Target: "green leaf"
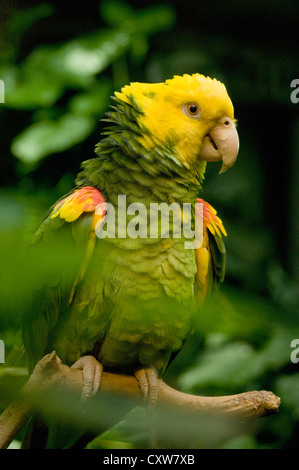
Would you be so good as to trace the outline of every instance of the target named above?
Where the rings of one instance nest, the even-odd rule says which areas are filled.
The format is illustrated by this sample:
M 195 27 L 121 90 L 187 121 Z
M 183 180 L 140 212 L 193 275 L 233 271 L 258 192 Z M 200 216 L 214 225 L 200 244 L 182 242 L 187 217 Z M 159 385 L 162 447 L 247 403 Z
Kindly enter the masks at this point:
M 63 151 L 84 140 L 92 131 L 95 125 L 94 120 L 86 116 L 80 116 L 72 114 L 66 114 L 57 121 L 44 121 L 36 123 L 32 125 L 14 139 L 11 148 L 12 153 L 21 160 L 28 164 L 33 164 L 48 155 L 54 153 L 58 153 Z
M 127 20 L 134 18 L 135 14 L 132 8 L 126 3 L 122 1 L 118 0 L 107 0 L 100 3 L 99 8 L 101 16 L 106 23 L 114 27 L 123 24 Z
M 145 34 L 154 34 L 160 31 L 166 30 L 170 28 L 174 25 L 175 21 L 175 13 L 172 7 L 168 5 L 154 5 L 139 11 L 136 17 L 135 27 L 135 31 Z
M 5 92 L 5 106 L 7 107 L 19 109 L 34 109 L 38 107 L 48 107 L 54 104 L 61 95 L 63 91 L 62 84 L 54 80 L 49 80 L 49 76 L 42 70 L 27 71 L 19 73 L 15 70 L 11 69 L 4 72 Z
M 126 32 L 120 31 L 114 31 L 100 30 L 68 42 L 57 47 L 41 47 L 32 52 L 26 60 L 24 67 L 33 71 L 41 70 L 48 73 L 48 81 L 53 80 L 69 87 L 87 87 L 93 84 L 95 76 L 104 70 L 118 57 L 127 50 L 130 44 L 130 37 Z
M 105 80 L 97 82 L 94 86 L 89 88 L 88 91 L 76 94 L 70 101 L 69 106 L 71 110 L 74 114 L 97 116 L 102 116 L 107 109 L 108 103 L 108 98 L 112 92 L 112 88 L 110 83 Z
M 130 33 L 148 34 L 149 35 L 172 27 L 175 21 L 175 11 L 170 5 L 156 5 L 134 11 L 124 2 L 117 0 L 108 0 L 101 3 L 100 10 L 101 15 L 106 23 L 114 27 L 119 27 L 122 31 L 126 31 Z
M 293 336 L 293 331 L 277 327 L 273 329 L 272 335 L 268 341 L 261 350 L 255 350 L 249 343 L 237 341 L 210 347 L 201 355 L 197 364 L 181 375 L 179 383 L 186 390 L 191 393 L 196 391 L 202 387 L 213 387 L 234 390 L 245 386 L 249 386 L 267 372 L 272 370 L 276 370 L 286 364 L 290 361 L 290 342 Z
M 90 442 L 87 446 L 88 449 L 111 448 L 136 448 L 144 446 L 148 439 L 148 432 L 145 412 L 144 408 L 136 407 L 128 413 L 123 420 L 120 421 L 116 424 Z
M 181 375 L 180 380 L 180 384 L 183 389 L 191 392 L 195 391 L 199 387 L 203 387 L 212 385 L 220 387 L 228 384 L 234 386 L 244 381 L 244 369 L 246 372 L 246 364 L 251 361 L 254 354 L 253 348 L 248 344 L 241 342 L 236 342 L 223 345 L 215 350 L 208 351 L 202 355 L 198 364 L 193 368 Z
M 299 395 L 299 374 L 298 372 L 291 375 L 284 375 L 280 376 L 277 380 L 276 386 L 277 388 L 277 392 L 279 396 L 283 397 L 283 405 L 284 405 L 292 410 L 292 414 L 293 418 L 299 420 L 299 403 L 298 399 Z
M 42 3 L 26 9 L 22 9 L 13 11 L 9 20 L 8 25 L 9 31 L 15 40 L 25 33 L 34 23 L 41 19 L 49 16 L 54 13 L 54 6 L 49 3 Z
M 8 449 L 20 449 L 22 444 L 21 442 L 17 440 L 13 440 L 9 446 Z
M 62 95 L 66 88 L 84 88 L 93 86 L 96 75 L 104 70 L 129 48 L 130 42 L 130 35 L 123 31 L 109 31 L 105 30 L 93 33 L 58 46 L 44 46 L 36 48 L 24 61 L 19 67 L 3 67 L 0 73 L 5 85 L 5 106 L 18 109 L 33 109 L 52 106 Z

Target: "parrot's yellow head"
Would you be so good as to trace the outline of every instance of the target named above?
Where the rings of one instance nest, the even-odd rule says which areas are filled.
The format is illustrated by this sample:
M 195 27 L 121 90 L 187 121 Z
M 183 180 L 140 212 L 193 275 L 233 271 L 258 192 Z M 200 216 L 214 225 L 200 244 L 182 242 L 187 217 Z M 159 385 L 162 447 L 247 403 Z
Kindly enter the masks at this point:
M 239 141 L 235 124 L 233 106 L 223 83 L 200 74 L 185 75 L 177 76 L 162 83 L 151 84 L 139 83 L 132 83 L 122 88 L 121 93 L 115 92 L 117 98 L 138 108 L 140 112 L 139 123 L 145 131 L 140 138 L 144 147 L 149 150 L 155 146 L 173 148 L 176 156 L 185 167 L 189 168 L 199 161 L 222 161 L 221 173 L 233 165 L 237 157 L 239 146 Z

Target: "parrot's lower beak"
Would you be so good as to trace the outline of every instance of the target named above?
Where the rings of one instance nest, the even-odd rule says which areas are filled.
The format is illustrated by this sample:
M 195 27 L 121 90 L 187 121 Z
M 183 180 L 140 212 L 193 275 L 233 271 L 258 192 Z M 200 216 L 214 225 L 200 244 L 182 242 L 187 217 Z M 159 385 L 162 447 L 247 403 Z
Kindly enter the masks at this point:
M 234 121 L 228 117 L 223 117 L 205 137 L 203 143 L 199 158 L 205 161 L 223 161 L 220 173 L 224 172 L 231 167 L 235 163 L 239 149 L 239 138 Z

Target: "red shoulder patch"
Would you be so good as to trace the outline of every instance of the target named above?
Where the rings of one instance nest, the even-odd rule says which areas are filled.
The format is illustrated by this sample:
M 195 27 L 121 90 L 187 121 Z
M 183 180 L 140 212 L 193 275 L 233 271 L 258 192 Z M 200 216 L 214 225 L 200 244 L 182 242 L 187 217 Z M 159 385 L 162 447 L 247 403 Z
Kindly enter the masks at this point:
M 197 208 L 199 215 L 203 217 L 203 224 L 214 236 L 215 232 L 218 236 L 222 237 L 222 233 L 225 237 L 227 235 L 226 231 L 221 220 L 217 215 L 217 211 L 207 202 L 202 199 L 197 198 L 197 203 L 201 204 Z
M 76 220 L 82 213 L 87 212 L 93 212 L 99 204 L 103 204 L 102 209 L 102 215 L 105 211 L 104 206 L 105 202 L 104 198 L 99 190 L 91 186 L 87 186 L 82 188 L 75 190 L 72 194 L 58 202 L 55 206 L 52 212 L 50 217 L 54 218 L 58 216 L 63 219 L 67 222 L 72 222 Z

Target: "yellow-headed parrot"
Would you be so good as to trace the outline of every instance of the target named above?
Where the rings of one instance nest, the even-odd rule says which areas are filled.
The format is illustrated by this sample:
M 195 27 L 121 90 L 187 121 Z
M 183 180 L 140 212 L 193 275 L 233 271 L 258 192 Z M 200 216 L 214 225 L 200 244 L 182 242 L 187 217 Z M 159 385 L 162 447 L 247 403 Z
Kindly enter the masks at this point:
M 96 156 L 83 162 L 73 190 L 52 207 L 36 233 L 35 248 L 44 247 L 56 259 L 49 279 L 42 280 L 33 295 L 32 302 L 24 320 L 24 342 L 30 361 L 30 368 L 47 353 L 55 350 L 64 363 L 83 369 L 84 382 L 82 395 L 89 396 L 99 388 L 102 369 L 136 375 L 144 394 L 149 384 L 149 398 L 155 401 L 155 377 L 163 374 L 172 359 L 181 348 L 193 326 L 194 320 L 208 292 L 224 278 L 225 265 L 224 228 L 213 207 L 199 198 L 207 162 L 222 161 L 221 173 L 234 164 L 238 153 L 239 143 L 234 117 L 233 106 L 223 83 L 197 73 L 192 75 L 176 76 L 160 84 L 132 83 L 115 93 L 113 106 L 106 116 L 107 126 L 103 137 L 96 147 Z M 169 206 L 176 202 L 182 209 L 190 204 L 190 222 L 193 229 L 196 214 L 202 217 L 203 225 L 201 245 L 191 250 L 184 232 L 178 237 L 171 222 L 166 237 L 160 220 L 160 231 L 150 237 L 150 216 L 135 220 L 135 236 L 128 236 L 128 226 L 124 228 L 125 221 L 134 225 L 137 209 L 142 207 L 149 211 L 154 203 L 156 208 L 163 203 Z M 58 258 L 54 256 L 62 239 L 69 249 Z M 117 227 L 112 237 L 108 234 L 114 220 Z M 109 219 L 108 207 L 114 207 L 113 217 Z M 120 195 L 125 202 L 119 207 Z M 72 252 L 77 260 L 72 264 Z

